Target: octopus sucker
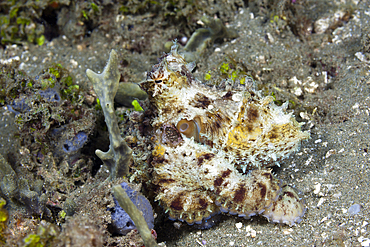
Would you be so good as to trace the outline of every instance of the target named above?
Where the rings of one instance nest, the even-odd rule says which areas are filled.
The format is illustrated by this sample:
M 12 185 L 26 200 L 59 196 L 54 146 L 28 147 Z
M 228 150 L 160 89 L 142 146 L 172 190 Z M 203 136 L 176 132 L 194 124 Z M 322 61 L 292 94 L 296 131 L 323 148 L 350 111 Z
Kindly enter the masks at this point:
M 283 223 L 287 224 L 291 226 L 295 225 L 297 223 L 301 223 L 302 217 L 305 213 L 306 209 L 304 206 L 304 200 L 300 198 L 297 190 L 290 186 L 285 184 L 283 187 L 278 199 L 272 203 L 271 207 L 270 207 L 263 212 L 262 216 L 266 217 L 270 221 L 276 223 Z
M 164 209 L 170 219 L 184 221 L 190 224 L 202 224 L 220 212 L 247 218 L 257 215 L 262 215 L 272 222 L 283 223 L 293 225 L 301 221 L 305 211 L 304 201 L 300 199 L 298 193 L 291 187 L 286 185 L 272 173 L 270 168 L 299 148 L 301 141 L 309 138 L 309 133 L 301 131 L 301 124 L 296 121 L 291 113 L 287 113 L 287 103 L 276 107 L 271 96 L 264 96 L 250 87 L 224 90 L 207 87 L 192 75 L 195 64 L 186 62 L 182 55 L 177 52 L 177 44 L 175 43 L 168 54 L 163 55 L 147 75 L 147 80 L 141 84 L 141 88 L 147 92 L 150 105 L 150 114 L 147 121 L 152 125 L 150 141 L 153 147 L 151 163 L 153 170 L 152 182 L 156 195 L 155 199 Z

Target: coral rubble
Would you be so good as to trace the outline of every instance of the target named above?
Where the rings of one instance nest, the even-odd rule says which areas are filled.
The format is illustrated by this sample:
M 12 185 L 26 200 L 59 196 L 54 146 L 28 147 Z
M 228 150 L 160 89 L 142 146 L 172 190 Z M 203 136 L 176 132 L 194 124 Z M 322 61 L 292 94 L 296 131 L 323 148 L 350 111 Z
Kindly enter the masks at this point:
M 137 84 L 133 83 L 120 83 L 115 98 L 115 102 L 126 107 L 131 108 L 133 107 L 132 102 L 137 99 L 141 100 L 145 100 L 147 97 L 146 93 L 142 90 L 140 88 Z
M 206 26 L 206 28 L 200 28 L 195 31 L 192 35 L 184 48 L 184 50 L 189 52 L 193 51 L 197 51 L 201 53 L 206 49 L 207 45 L 212 44 L 216 40 L 225 38 L 230 39 L 238 37 L 238 35 L 236 31 L 230 28 L 226 28 L 220 19 L 214 19 L 205 15 L 206 16 L 202 16 L 201 20 Z

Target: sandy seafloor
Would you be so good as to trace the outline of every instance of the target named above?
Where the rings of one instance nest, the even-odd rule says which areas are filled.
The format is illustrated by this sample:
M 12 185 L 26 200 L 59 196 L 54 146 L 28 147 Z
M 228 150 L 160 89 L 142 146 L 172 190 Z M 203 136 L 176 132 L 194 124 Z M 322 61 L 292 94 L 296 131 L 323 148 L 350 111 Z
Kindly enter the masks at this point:
M 264 218 L 253 217 L 249 220 L 232 216 L 223 216 L 221 221 L 208 230 L 199 230 L 183 225 L 178 229 L 172 226 L 171 222 L 164 226 L 156 226 L 160 241 L 164 241 L 167 246 L 370 246 L 370 155 L 369 109 L 370 105 L 370 62 L 360 56 L 365 53 L 361 41 L 370 29 L 370 1 L 353 1 L 358 4 L 352 18 L 341 27 L 336 28 L 333 34 L 333 39 L 328 41 L 319 36 L 312 35 L 311 40 L 303 42 L 291 34 L 280 35 L 273 32 L 270 26 L 250 14 L 249 9 L 240 9 L 233 22 L 227 23 L 239 31 L 240 37 L 234 40 L 218 43 L 209 48 L 209 55 L 201 61 L 195 75 L 201 76 L 221 60 L 225 53 L 234 53 L 237 59 L 253 61 L 268 59 L 267 63 L 261 62 L 261 67 L 280 69 L 284 68 L 284 76 L 287 81 L 295 77 L 304 82 L 307 68 L 305 61 L 308 53 L 322 54 L 323 59 L 330 60 L 336 65 L 336 74 L 315 89 L 305 93 L 303 104 L 314 106 L 316 113 L 307 112 L 308 116 L 298 119 L 307 123 L 302 127 L 311 132 L 311 139 L 302 143 L 300 151 L 283 161 L 280 168 L 273 169 L 277 176 L 303 192 L 307 207 L 307 211 L 301 223 L 292 227 L 285 225 L 268 223 Z M 84 73 L 87 68 L 97 71 L 101 71 L 112 48 L 124 54 L 121 41 L 112 37 L 95 35 L 72 45 L 65 37 L 59 37 L 41 46 L 9 46 L 0 53 L 0 63 L 11 63 L 12 59 L 20 61 L 20 67 L 33 77 L 38 74 L 48 61 L 62 62 L 71 72 L 79 84 L 89 83 Z M 157 54 L 147 57 L 143 54 L 132 54 L 130 56 L 131 66 L 137 71 L 135 81 L 145 80 L 145 74 L 155 62 Z M 347 210 L 354 204 L 362 205 L 360 211 L 352 216 Z M 302 64 L 302 71 L 288 68 L 294 59 L 295 66 Z M 283 88 L 285 84 L 277 80 L 272 82 Z M 312 75 L 313 81 L 324 75 Z M 315 41 L 317 44 L 313 51 L 312 45 Z M 158 36 L 154 39 L 166 38 Z

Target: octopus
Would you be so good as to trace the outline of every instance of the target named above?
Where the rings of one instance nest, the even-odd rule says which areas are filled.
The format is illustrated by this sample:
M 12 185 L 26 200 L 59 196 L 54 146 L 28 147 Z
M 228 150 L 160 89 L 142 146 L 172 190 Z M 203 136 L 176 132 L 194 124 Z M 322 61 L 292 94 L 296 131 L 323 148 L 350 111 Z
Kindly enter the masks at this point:
M 309 133 L 301 130 L 302 124 L 297 122 L 291 113 L 287 113 L 287 102 L 281 106 L 275 105 L 271 96 L 263 96 L 259 91 L 247 86 L 241 89 L 223 89 L 207 86 L 193 76 L 192 71 L 195 67 L 195 63 L 188 63 L 178 51 L 176 42 L 168 54 L 163 55 L 147 74 L 147 79 L 139 85 L 148 94 L 152 115 L 149 122 L 153 128 L 151 139 L 153 147 L 151 164 L 154 168 L 152 181 L 156 191 L 156 199 L 172 220 L 184 221 L 191 225 L 195 223 L 200 224 L 220 212 L 247 218 L 256 215 L 262 215 L 272 222 L 293 225 L 300 222 L 306 210 L 304 203 L 297 190 L 283 182 L 274 175 L 270 167 L 299 149 L 301 141 L 309 138 Z

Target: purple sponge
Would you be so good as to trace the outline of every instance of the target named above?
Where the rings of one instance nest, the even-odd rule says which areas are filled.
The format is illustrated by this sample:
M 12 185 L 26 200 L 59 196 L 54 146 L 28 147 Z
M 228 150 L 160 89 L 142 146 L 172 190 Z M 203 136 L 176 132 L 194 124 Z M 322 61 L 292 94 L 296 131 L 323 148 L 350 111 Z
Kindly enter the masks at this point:
M 127 183 L 123 182 L 121 185 L 123 189 L 124 189 L 131 200 L 142 213 L 148 225 L 149 229 L 153 229 L 154 225 L 154 219 L 153 210 L 151 205 L 149 201 L 142 195 L 138 192 L 133 190 Z M 114 197 L 115 206 L 113 211 L 111 215 L 114 226 L 119 234 L 125 235 L 132 230 L 137 228 L 134 223 L 128 214 L 119 206 L 118 202 Z

